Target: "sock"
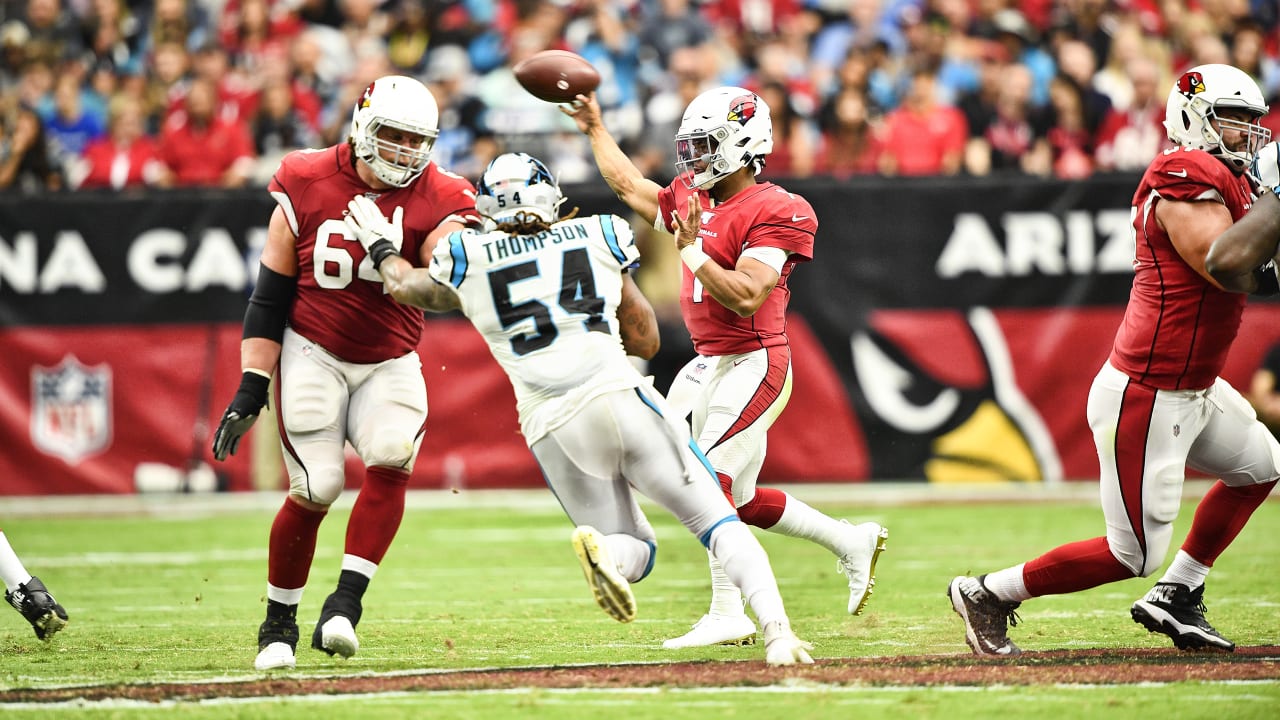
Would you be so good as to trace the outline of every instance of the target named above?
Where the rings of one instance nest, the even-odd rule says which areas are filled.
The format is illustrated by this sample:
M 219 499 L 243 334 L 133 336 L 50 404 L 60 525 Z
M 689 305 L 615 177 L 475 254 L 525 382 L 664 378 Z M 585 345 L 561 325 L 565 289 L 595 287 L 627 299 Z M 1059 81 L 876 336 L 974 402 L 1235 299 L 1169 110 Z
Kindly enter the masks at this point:
M 1266 498 L 1277 483 L 1273 482 L 1237 487 L 1230 487 L 1219 481 L 1211 487 L 1197 507 L 1190 530 L 1181 549 L 1205 567 L 1210 567 L 1241 531 L 1250 517 Z
M 1113 556 L 1104 536 L 1092 539 L 1063 545 L 1025 563 L 1023 572 L 1025 588 L 1030 597 L 1071 593 L 1134 577 L 1134 573 Z
M 715 530 L 708 544 L 713 558 L 713 564 L 722 566 L 726 582 L 734 585 L 735 591 L 739 586 L 738 597 L 745 596 L 761 626 L 777 621 L 788 622 L 787 617 L 768 556 L 747 525 L 740 522 L 728 522 L 721 525 Z M 720 558 L 716 564 L 714 558 Z
M 1008 568 L 989 573 L 981 578 L 982 585 L 997 598 L 1006 602 L 1020 602 L 1033 597 L 1027 590 L 1023 579 L 1025 563 Z
M 379 466 L 371 466 L 366 469 L 366 476 L 355 503 L 348 522 L 345 549 L 346 554 L 367 560 L 375 565 L 380 563 L 394 538 L 403 516 L 408 473 L 402 470 Z
M 1210 569 L 1207 565 L 1200 563 L 1183 550 L 1179 550 L 1175 555 L 1174 559 L 1159 582 L 1166 583 L 1175 583 L 1183 585 L 1193 590 L 1204 584 Z
M 277 593 L 273 599 L 272 588 L 279 590 L 296 590 L 299 599 L 307 580 L 315 549 L 318 529 L 327 512 L 307 509 L 298 504 L 291 497 L 287 497 L 276 516 L 270 531 L 268 569 L 268 598 L 285 602 L 288 598 Z
M 608 552 L 621 574 L 631 583 L 638 582 L 648 575 L 653 566 L 656 546 L 648 542 L 627 534 L 617 533 L 604 536 Z
M 266 614 L 268 619 L 283 619 L 296 620 L 297 604 L 288 604 L 269 599 L 268 598 Z
M 712 598 L 708 614 L 734 616 L 744 614 L 742 590 L 728 577 L 721 561 L 717 559 L 717 555 L 709 549 L 708 554 L 712 588 Z M 722 526 L 743 524 L 730 522 Z
M 842 544 L 843 537 L 850 525 L 830 517 L 782 491 L 773 490 L 785 497 L 785 504 L 778 520 L 770 529 L 781 534 L 808 540 L 818 544 L 838 555 L 844 555 Z
M 3 581 L 8 592 L 12 592 L 30 580 L 32 576 L 26 570 L 24 566 L 16 554 L 12 549 L 3 532 L 0 530 L 0 577 Z

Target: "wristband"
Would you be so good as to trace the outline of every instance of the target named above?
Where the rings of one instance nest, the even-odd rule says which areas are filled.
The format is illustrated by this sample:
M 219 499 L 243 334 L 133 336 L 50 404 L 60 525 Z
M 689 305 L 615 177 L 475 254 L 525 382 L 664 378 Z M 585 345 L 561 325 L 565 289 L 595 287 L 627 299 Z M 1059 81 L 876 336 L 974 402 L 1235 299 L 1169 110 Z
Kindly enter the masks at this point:
M 369 255 L 372 263 L 375 270 L 379 270 L 381 264 L 387 257 L 398 254 L 393 244 L 385 238 L 380 238 L 372 243 L 369 249 Z
M 679 251 L 682 259 L 686 266 L 694 273 L 704 264 L 711 259 L 702 249 L 693 244 L 690 244 Z

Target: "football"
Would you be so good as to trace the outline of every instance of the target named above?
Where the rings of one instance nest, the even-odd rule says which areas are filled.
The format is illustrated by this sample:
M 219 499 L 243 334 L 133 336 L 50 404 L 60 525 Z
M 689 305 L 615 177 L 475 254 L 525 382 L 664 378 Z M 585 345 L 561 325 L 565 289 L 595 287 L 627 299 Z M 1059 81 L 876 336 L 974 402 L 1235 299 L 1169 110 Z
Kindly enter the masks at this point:
M 513 68 L 516 79 L 528 92 L 542 100 L 555 103 L 571 103 L 577 94 L 588 94 L 599 85 L 601 79 L 598 71 L 584 58 L 574 53 L 560 50 L 544 50 L 533 55 L 520 62 Z

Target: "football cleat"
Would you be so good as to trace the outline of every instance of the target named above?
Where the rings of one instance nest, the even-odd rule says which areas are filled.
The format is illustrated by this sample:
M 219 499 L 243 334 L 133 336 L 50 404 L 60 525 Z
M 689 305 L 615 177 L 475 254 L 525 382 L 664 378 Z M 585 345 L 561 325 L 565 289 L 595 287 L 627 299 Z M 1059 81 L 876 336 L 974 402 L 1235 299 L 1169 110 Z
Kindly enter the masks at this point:
M 58 604 L 38 577 L 33 576 L 14 590 L 5 592 L 5 600 L 24 617 L 32 626 L 37 637 L 42 640 L 48 640 L 68 623 L 68 614 L 62 606 Z
M 774 621 L 765 625 L 764 630 L 766 657 L 766 664 L 773 666 L 798 664 L 813 664 L 813 660 L 807 651 L 814 649 L 812 644 L 797 638 L 787 623 L 780 621 Z
M 1170 637 L 1178 649 L 1190 651 L 1203 650 L 1229 652 L 1234 652 L 1235 644 L 1221 635 L 1206 620 L 1204 614 L 1207 610 L 1203 602 L 1204 584 L 1193 590 L 1184 585 L 1172 583 L 1157 583 L 1154 587 L 1131 607 L 1131 618 L 1151 632 L 1164 634 Z
M 982 578 L 959 576 L 951 581 L 947 592 L 954 610 L 965 621 L 966 641 L 976 656 L 1011 657 L 1021 655 L 1021 650 L 1007 636 L 1007 626 L 1016 626 L 1019 619 L 1015 611 L 1021 603 L 1001 601 L 983 585 Z
M 296 665 L 295 651 L 299 638 L 299 631 L 296 622 L 296 606 L 283 606 L 285 610 L 278 613 L 269 610 L 267 618 L 259 628 L 258 640 L 259 652 L 255 660 L 255 669 L 262 671 L 280 669 L 293 669 Z
M 636 602 L 628 580 L 619 573 L 616 565 L 608 555 L 604 536 L 592 527 L 583 525 L 576 527 L 570 539 L 587 581 L 597 602 L 611 617 L 620 622 L 630 622 L 636 617 Z
M 349 659 L 358 651 L 359 643 L 354 629 L 362 617 L 362 607 L 360 601 L 350 594 L 340 589 L 329 595 L 324 602 L 319 619 L 313 633 L 311 648 L 325 652 L 331 656 L 338 655 Z
M 879 556 L 886 548 L 888 529 L 874 522 L 851 525 L 845 520 L 840 521 L 849 526 L 846 531 L 846 551 L 838 560 L 836 570 L 847 577 L 850 594 L 848 605 L 848 612 L 853 615 L 861 615 L 874 591 L 875 583 L 875 571 Z
M 756 627 L 752 620 L 744 613 L 729 615 L 708 613 L 693 625 L 691 630 L 682 636 L 663 641 L 663 648 L 668 650 L 717 645 L 744 646 L 756 644 Z

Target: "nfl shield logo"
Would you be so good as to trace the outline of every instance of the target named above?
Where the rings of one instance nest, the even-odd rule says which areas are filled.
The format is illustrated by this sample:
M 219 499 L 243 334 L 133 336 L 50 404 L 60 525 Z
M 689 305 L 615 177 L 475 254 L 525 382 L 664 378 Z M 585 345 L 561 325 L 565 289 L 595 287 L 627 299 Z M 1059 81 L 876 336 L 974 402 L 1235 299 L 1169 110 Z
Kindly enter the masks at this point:
M 109 445 L 112 434 L 111 391 L 111 370 L 107 364 L 90 367 L 84 365 L 69 353 L 55 368 L 33 366 L 31 374 L 32 393 L 31 435 L 34 446 L 47 454 L 56 456 L 71 464 L 103 450 Z

